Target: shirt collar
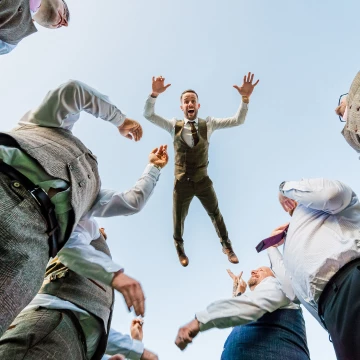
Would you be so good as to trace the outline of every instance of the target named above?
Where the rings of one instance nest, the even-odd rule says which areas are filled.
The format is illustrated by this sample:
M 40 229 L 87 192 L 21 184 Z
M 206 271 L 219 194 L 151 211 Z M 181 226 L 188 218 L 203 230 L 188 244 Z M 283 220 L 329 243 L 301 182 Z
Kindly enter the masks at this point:
M 198 118 L 197 118 L 193 120 L 191 120 L 184 118 L 184 122 L 185 126 L 190 120 L 191 122 L 194 121 L 196 125 L 197 123 L 198 125 Z
M 39 9 L 41 5 L 42 0 L 29 0 L 30 7 L 30 11 L 32 15 L 35 15 L 36 13 Z

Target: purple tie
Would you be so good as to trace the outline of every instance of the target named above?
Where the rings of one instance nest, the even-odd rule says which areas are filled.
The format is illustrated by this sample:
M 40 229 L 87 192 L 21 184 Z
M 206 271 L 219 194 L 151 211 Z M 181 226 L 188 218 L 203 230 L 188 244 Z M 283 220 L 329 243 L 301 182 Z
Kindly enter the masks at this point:
M 288 229 L 288 225 L 282 232 L 274 236 L 272 236 L 261 241 L 256 247 L 256 249 L 258 253 L 266 249 L 279 243 L 286 235 Z
M 39 8 L 41 4 L 41 1 L 43 0 L 30 0 L 30 9 L 32 12 L 36 12 Z

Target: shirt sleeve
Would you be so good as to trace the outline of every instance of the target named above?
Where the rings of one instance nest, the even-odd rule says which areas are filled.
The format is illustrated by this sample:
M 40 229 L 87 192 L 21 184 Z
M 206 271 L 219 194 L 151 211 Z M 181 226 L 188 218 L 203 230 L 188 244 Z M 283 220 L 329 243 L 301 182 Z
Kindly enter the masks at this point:
M 71 80 L 59 86 L 57 89 L 49 92 L 39 107 L 25 114 L 19 123 L 21 125 L 37 125 L 49 127 L 59 127 L 71 130 L 76 121 L 79 119 L 81 111 L 85 111 L 110 123 L 118 127 L 124 122 L 126 116 L 104 95 L 87 85 L 77 80 Z
M 155 106 L 156 98 L 154 98 L 149 95 L 147 99 L 145 104 L 143 116 L 148 120 L 158 126 L 162 128 L 168 132 L 173 136 L 174 133 L 175 119 L 169 120 L 164 118 L 160 116 L 155 113 Z
M 89 215 L 96 217 L 107 217 L 125 215 L 131 215 L 139 212 L 145 205 L 152 194 L 160 175 L 160 171 L 155 167 L 149 163 L 145 169 L 141 177 L 131 189 L 125 192 L 118 192 L 111 190 L 102 189 L 99 194 L 94 206 L 89 210 Z
M 299 303 L 299 302 L 294 292 L 289 276 L 286 271 L 284 264 L 282 255 L 277 247 L 269 247 L 267 251 L 271 266 L 271 268 L 280 284 L 283 291 L 289 299 L 293 302 Z
M 217 118 L 211 117 L 208 123 L 209 130 L 212 132 L 216 130 L 238 126 L 244 123 L 247 114 L 248 108 L 248 104 L 243 102 L 241 102 L 241 103 L 238 110 L 234 116 L 225 118 Z
M 340 181 L 324 179 L 325 178 L 316 178 L 314 179 L 303 179 L 300 181 L 293 181 L 285 182 L 282 190 L 285 196 L 294 200 L 305 207 L 326 212 L 326 213 L 335 214 L 345 209 L 351 203 L 353 194 L 352 189 Z
M 58 252 L 58 257 L 62 264 L 78 274 L 101 282 L 110 286 L 115 272 L 123 271 L 122 267 L 114 262 L 111 257 L 102 252 L 97 250 L 90 244 L 92 240 L 98 239 L 100 235 L 98 225 L 94 218 L 89 218 L 91 219 L 80 220 L 70 238 L 62 249 Z
M 106 353 L 108 355 L 113 355 L 120 354 L 124 355 L 127 359 L 136 360 L 140 359 L 144 351 L 144 346 L 142 342 L 137 340 L 132 339 L 129 335 L 124 335 L 111 328 L 109 332 L 108 343 L 107 342 Z M 106 357 L 101 360 L 108 359 L 108 357 Z
M 9 44 L 1 40 L 0 41 L 0 55 L 4 55 L 9 53 L 17 46 L 13 44 Z
M 235 298 L 217 301 L 209 305 L 206 310 L 196 313 L 196 317 L 200 324 L 200 331 L 205 331 L 212 328 L 226 328 L 246 324 L 250 322 L 255 321 L 268 312 L 272 312 L 280 308 L 289 304 L 290 302 L 281 290 L 280 285 L 275 278 L 267 279 L 267 284 L 260 283 L 255 289 Z

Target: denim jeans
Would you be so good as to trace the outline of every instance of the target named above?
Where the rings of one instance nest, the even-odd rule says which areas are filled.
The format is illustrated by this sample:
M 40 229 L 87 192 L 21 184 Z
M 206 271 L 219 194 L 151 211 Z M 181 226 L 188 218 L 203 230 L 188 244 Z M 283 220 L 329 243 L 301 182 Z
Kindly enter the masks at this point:
M 245 325 L 235 327 L 225 342 L 224 349 L 220 360 L 258 360 L 262 359 L 271 360 L 310 360 L 307 344 L 305 325 L 301 310 L 285 309 L 280 309 L 271 313 L 267 313 L 258 320 Z

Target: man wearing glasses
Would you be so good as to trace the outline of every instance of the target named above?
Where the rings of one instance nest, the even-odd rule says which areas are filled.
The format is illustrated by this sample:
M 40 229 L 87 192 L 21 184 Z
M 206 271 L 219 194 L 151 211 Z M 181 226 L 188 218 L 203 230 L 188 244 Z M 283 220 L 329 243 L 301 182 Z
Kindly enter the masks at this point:
M 345 126 L 342 132 L 343 136 L 351 147 L 360 154 L 360 140 L 359 136 L 360 130 L 360 72 L 358 72 L 351 85 L 349 92 L 340 96 L 337 108 L 334 110 L 339 117 L 341 122 L 346 122 Z

